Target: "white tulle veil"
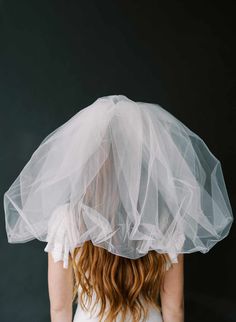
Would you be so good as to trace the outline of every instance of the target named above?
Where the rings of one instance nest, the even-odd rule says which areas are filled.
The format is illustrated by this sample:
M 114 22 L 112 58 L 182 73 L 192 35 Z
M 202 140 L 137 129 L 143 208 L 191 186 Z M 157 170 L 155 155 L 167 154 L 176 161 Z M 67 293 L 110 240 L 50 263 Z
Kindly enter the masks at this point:
M 198 251 L 205 253 L 228 234 L 233 221 L 233 216 L 222 172 L 221 163 L 210 151 L 202 139 L 171 114 L 157 104 L 133 101 L 124 95 L 111 95 L 99 98 L 90 105 L 81 110 L 65 123 L 52 132 L 42 141 L 16 179 L 4 195 L 4 204 L 7 238 L 10 243 L 23 243 L 36 238 L 41 241 L 47 241 L 49 228 L 56 224 L 57 210 L 66 206 L 67 211 L 63 213 L 63 223 L 66 227 L 69 251 L 81 245 L 87 240 L 92 240 L 93 244 L 104 248 L 113 253 L 124 257 L 135 258 L 143 256 L 150 250 L 161 252 L 190 253 Z

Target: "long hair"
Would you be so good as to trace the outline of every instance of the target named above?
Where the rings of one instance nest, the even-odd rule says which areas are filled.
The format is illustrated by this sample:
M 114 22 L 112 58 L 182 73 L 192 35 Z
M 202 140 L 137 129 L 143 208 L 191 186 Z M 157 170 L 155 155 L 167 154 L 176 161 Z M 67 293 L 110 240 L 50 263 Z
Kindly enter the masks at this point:
M 83 243 L 83 246 L 75 248 L 70 258 L 73 268 L 73 277 L 74 282 L 73 291 L 73 302 L 77 303 L 79 302 L 83 310 L 90 310 L 92 302 L 92 295 L 94 291 L 96 295 L 96 300 L 91 310 L 93 310 L 100 299 L 101 306 L 98 316 L 100 322 L 104 318 L 107 301 L 109 302 L 110 308 L 105 320 L 107 322 L 111 322 L 115 320 L 120 311 L 122 315 L 123 322 L 128 311 L 132 314 L 132 322 L 136 322 L 140 321 L 143 312 L 143 321 L 147 320 L 148 306 L 149 304 L 161 312 L 160 295 L 160 291 L 163 287 L 163 283 L 167 262 L 172 265 L 168 254 L 160 254 L 153 250 L 150 251 L 145 255 L 137 259 L 131 259 L 112 254 L 102 247 L 96 247 L 90 240 Z M 76 263 L 76 255 L 80 252 L 79 260 Z M 81 291 L 77 292 L 80 285 Z M 85 305 L 88 299 L 88 306 Z
M 148 310 L 147 308 L 148 304 L 161 311 L 160 298 L 160 290 L 163 286 L 163 280 L 166 270 L 167 261 L 171 266 L 171 262 L 168 254 L 162 254 L 158 253 L 154 250 L 149 251 L 146 255 L 136 259 L 127 258 L 113 254 L 106 249 L 95 245 L 91 240 L 86 240 L 81 247 L 76 247 L 70 256 L 72 262 L 74 279 L 73 296 L 73 302 L 79 302 L 83 310 L 93 310 L 100 299 L 101 307 L 98 316 L 100 320 L 104 317 L 107 305 L 106 304 L 110 305 L 105 321 L 110 322 L 115 321 L 117 315 L 121 312 L 123 322 L 127 313 L 130 312 L 134 322 L 140 321 L 143 312 L 143 322 L 147 317 Z M 118 186 L 112 151 L 110 148 L 108 156 L 106 156 L 102 166 L 87 189 L 83 199 L 84 203 L 95 209 L 101 206 L 101 213 L 106 212 L 107 218 L 112 222 L 117 219 L 116 212 L 120 203 Z M 101 149 L 101 156 L 99 153 L 91 162 L 85 172 L 88 173 L 88 169 L 94 169 L 100 157 L 105 158 Z M 107 195 L 112 201 L 111 208 L 107 208 Z M 97 296 L 92 309 L 91 306 L 94 293 Z M 76 259 L 77 255 L 80 251 L 80 255 L 77 263 Z M 79 286 L 81 290 L 78 294 Z M 88 300 L 88 306 L 85 305 Z

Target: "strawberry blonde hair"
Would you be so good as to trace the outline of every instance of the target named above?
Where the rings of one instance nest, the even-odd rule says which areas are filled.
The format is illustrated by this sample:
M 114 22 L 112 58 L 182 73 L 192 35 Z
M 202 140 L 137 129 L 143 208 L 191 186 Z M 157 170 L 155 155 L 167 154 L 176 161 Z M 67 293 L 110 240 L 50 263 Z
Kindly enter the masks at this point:
M 143 321 L 146 320 L 148 311 L 147 304 L 149 304 L 161 312 L 160 295 L 160 291 L 163 286 L 163 280 L 166 270 L 167 263 L 172 265 L 168 254 L 160 254 L 153 250 L 150 251 L 145 255 L 137 259 L 131 259 L 116 255 L 101 247 L 94 245 L 91 240 L 86 240 L 81 247 L 76 247 L 70 255 L 70 261 L 72 261 L 74 282 L 73 291 L 73 302 L 79 302 L 83 310 L 90 311 L 93 291 L 96 293 L 96 300 L 91 311 L 100 300 L 101 308 L 98 317 L 100 322 L 105 314 L 107 300 L 109 302 L 110 308 L 105 320 L 107 322 L 112 322 L 116 320 L 117 315 L 121 312 L 123 322 L 127 313 L 130 312 L 133 318 L 132 322 L 139 322 L 143 313 Z M 110 148 L 109 154 L 99 171 L 87 189 L 83 199 L 84 203 L 94 208 L 100 203 L 102 204 L 106 202 L 107 189 L 109 191 L 109 195 L 113 202 L 109 213 L 114 214 L 120 202 L 118 190 L 118 184 L 115 190 L 115 180 L 113 174 L 115 173 L 113 155 Z M 76 262 L 76 256 L 81 251 L 78 262 Z M 78 299 L 78 286 L 82 287 Z M 89 303 L 87 307 L 85 303 L 87 299 Z M 144 301 L 144 306 L 140 300 Z M 113 189 L 111 193 L 111 186 Z
M 79 303 L 84 310 L 90 310 L 93 291 L 96 293 L 96 300 L 92 308 L 93 309 L 100 299 L 101 307 L 98 315 L 99 321 L 105 316 L 106 303 L 109 302 L 110 308 L 105 320 L 107 322 L 114 322 L 120 310 L 122 314 L 122 321 L 124 321 L 127 311 L 131 312 L 132 322 L 139 322 L 143 313 L 143 321 L 146 321 L 148 311 L 147 304 L 151 305 L 159 311 L 161 311 L 160 296 L 160 291 L 163 286 L 163 280 L 166 270 L 167 263 L 172 265 L 168 254 L 160 254 L 153 250 L 150 251 L 145 255 L 137 259 L 132 259 L 119 256 L 109 252 L 104 248 L 96 246 L 89 239 L 80 247 L 75 248 L 73 252 L 70 256 L 73 268 L 73 278 L 74 282 L 73 289 L 73 302 Z M 75 258 L 79 251 L 81 251 L 79 259 L 76 263 Z M 81 290 L 78 298 L 78 288 L 80 284 Z M 89 305 L 84 304 L 87 297 L 89 301 Z M 144 306 L 141 302 L 141 297 L 145 304 Z

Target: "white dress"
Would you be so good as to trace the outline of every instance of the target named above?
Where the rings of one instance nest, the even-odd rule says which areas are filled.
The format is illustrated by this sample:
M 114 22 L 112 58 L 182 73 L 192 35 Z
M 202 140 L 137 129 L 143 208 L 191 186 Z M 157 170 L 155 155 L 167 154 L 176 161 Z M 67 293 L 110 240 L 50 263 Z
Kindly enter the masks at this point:
M 68 234 L 69 229 L 66 229 L 66 223 L 65 219 L 66 217 L 67 205 L 60 207 L 53 218 L 53 225 L 49 226 L 48 229 L 47 243 L 44 249 L 45 252 L 50 252 L 55 262 L 62 260 L 64 269 L 68 268 L 69 253 L 70 251 L 69 247 Z M 72 322 L 98 322 L 99 320 L 96 316 L 99 311 L 99 305 L 91 312 L 87 312 L 83 310 L 79 303 L 78 303 L 76 311 Z M 157 309 L 150 306 L 150 308 L 148 311 L 148 317 L 146 322 L 163 322 L 162 315 Z M 172 263 L 178 263 L 177 256 L 173 249 L 173 252 L 168 252 Z M 119 314 L 115 322 L 121 322 L 121 314 Z M 127 322 L 132 321 L 128 313 L 126 320 Z M 76 262 L 80 255 L 79 251 L 76 258 Z M 168 270 L 170 266 L 168 264 L 166 268 Z M 93 302 L 95 299 L 95 293 L 93 296 Z M 79 286 L 78 293 L 79 293 L 81 289 Z M 109 308 L 109 304 L 106 311 L 106 313 Z

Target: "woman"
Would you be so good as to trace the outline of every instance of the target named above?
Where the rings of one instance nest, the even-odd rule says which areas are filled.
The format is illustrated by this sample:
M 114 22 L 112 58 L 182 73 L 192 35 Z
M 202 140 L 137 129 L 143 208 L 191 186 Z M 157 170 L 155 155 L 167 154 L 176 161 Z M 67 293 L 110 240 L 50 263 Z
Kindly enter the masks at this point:
M 68 269 L 64 269 L 62 261 L 54 262 L 54 260 L 50 251 L 48 254 L 48 281 L 50 305 L 51 322 L 72 322 L 72 306 L 74 283 L 74 277 L 73 266 L 71 260 L 69 263 Z M 184 316 L 184 254 L 178 254 L 178 263 L 174 263 L 171 268 L 168 269 L 164 276 L 163 289 L 160 293 L 161 305 L 161 313 L 153 309 L 151 310 L 149 318 L 147 321 L 184 322 Z M 133 263 L 134 270 L 130 272 L 137 272 L 137 266 L 140 268 L 141 276 L 137 273 L 134 279 L 133 284 L 134 284 L 131 300 L 137 298 L 133 294 L 137 292 L 137 297 L 142 286 L 151 286 L 153 290 L 153 294 L 154 296 L 159 283 L 157 270 L 149 268 L 151 272 L 148 283 L 145 284 L 144 279 L 145 267 L 144 263 L 148 264 L 151 257 L 153 263 L 158 256 L 153 252 L 152 252 L 145 256 L 145 260 L 136 264 L 136 260 L 131 260 Z M 80 302 L 79 301 L 73 322 L 94 321 L 99 321 L 96 317 L 90 318 L 90 314 L 82 310 Z M 88 256 L 89 251 L 93 246 L 89 244 L 84 252 L 84 257 Z M 118 297 L 115 303 L 116 307 L 119 307 L 123 299 Z M 112 289 L 110 289 L 110 297 L 112 297 L 114 293 Z M 115 260 L 113 256 L 107 261 Z M 103 280 L 98 280 L 97 283 L 103 283 Z M 104 262 L 104 266 L 99 269 L 100 270 L 107 266 Z M 115 276 L 110 273 L 107 272 L 108 276 Z M 108 279 L 112 288 L 113 287 L 112 282 Z M 125 321 L 132 321 L 132 319 L 128 319 Z M 126 267 L 124 263 L 122 263 L 124 268 Z M 148 308 L 147 304 L 143 307 Z M 114 312 L 116 308 L 112 307 Z M 96 248 L 94 252 L 98 251 Z
M 209 150 L 203 140 L 172 115 L 156 104 L 133 101 L 123 95 L 110 95 L 99 99 L 78 113 L 44 139 L 16 180 L 4 195 L 4 207 L 6 215 L 6 226 L 8 241 L 13 243 L 27 241 L 34 238 L 48 242 L 44 250 L 48 252 L 48 279 L 52 322 L 63 322 L 72 321 L 72 303 L 77 293 L 79 298 L 74 322 L 95 321 L 145 321 L 182 322 L 184 318 L 183 272 L 184 254 L 199 251 L 205 253 L 228 234 L 233 220 L 233 216 L 226 189 L 220 163 Z M 90 300 L 95 306 L 89 306 Z

